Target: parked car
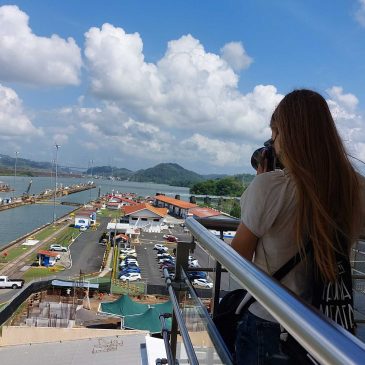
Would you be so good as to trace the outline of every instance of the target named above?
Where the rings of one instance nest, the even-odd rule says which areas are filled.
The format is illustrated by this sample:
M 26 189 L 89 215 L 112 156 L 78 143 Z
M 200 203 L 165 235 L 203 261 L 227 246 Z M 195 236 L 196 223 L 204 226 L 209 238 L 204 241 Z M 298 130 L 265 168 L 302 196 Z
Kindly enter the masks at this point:
M 133 248 L 123 248 L 119 251 L 123 254 L 135 254 L 136 252 L 137 251 Z
M 104 238 L 98 243 L 101 245 L 106 246 L 108 242 L 109 241 L 105 238 Z
M 128 273 L 141 273 L 141 270 L 137 267 L 128 267 L 126 268 L 121 270 L 119 274 L 120 274 L 120 276 L 124 275 Z
M 127 274 L 120 276 L 120 280 L 125 281 L 137 281 L 141 280 L 141 276 L 140 273 L 127 273 Z
M 196 267 L 194 268 L 199 267 L 200 267 L 198 261 L 199 260 L 194 259 L 196 260 L 192 260 L 188 262 L 188 266 L 191 267 Z
M 85 226 L 80 226 L 79 230 L 82 231 L 82 232 L 87 230 L 87 227 Z
M 161 244 L 155 244 L 153 249 L 155 250 L 166 251 L 164 252 L 168 251 L 168 248 L 165 246 Z
M 175 265 L 171 265 L 163 264 L 165 265 L 161 265 L 161 270 L 167 269 L 169 273 L 170 272 L 175 272 Z
M 206 279 L 194 279 L 192 283 L 195 286 L 200 286 L 206 288 L 211 288 L 213 287 L 213 283 L 210 282 Z
M 122 254 L 118 257 L 122 260 L 124 260 L 128 258 L 133 259 L 137 258 L 137 254 L 135 253 L 132 253 L 128 254 Z
M 52 244 L 49 249 L 50 251 L 67 252 L 68 250 L 68 248 L 64 246 L 57 244 Z
M 157 253 L 157 257 L 158 259 L 167 258 L 173 258 L 173 256 L 165 252 L 164 253 L 158 254 Z
M 127 266 L 131 264 L 134 264 L 135 266 L 139 266 L 138 261 L 136 260 L 125 260 L 121 261 L 121 262 L 119 266 L 121 268 L 125 266 Z
M 179 239 L 175 236 L 171 235 L 167 234 L 169 235 L 164 235 L 163 237 L 166 241 L 171 242 L 177 242 L 178 240 Z
M 158 261 L 160 264 L 166 262 L 170 262 L 175 263 L 175 259 L 171 258 L 161 258 L 163 259 L 159 259 Z
M 190 280 L 199 279 L 205 279 L 207 278 L 207 274 L 205 272 L 199 271 L 196 271 L 192 272 L 187 272 L 187 275 Z

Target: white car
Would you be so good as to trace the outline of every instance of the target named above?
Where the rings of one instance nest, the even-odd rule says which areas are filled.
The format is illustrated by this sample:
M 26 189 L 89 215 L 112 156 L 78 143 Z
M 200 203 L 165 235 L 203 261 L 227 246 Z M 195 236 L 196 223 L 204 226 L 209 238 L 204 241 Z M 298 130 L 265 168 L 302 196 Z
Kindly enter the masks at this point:
M 188 262 L 189 267 L 195 267 L 193 268 L 199 267 L 199 265 L 198 260 L 195 259 Z
M 213 283 L 210 282 L 206 279 L 194 279 L 192 283 L 194 286 L 198 286 L 206 288 L 213 288 Z
M 85 226 L 80 226 L 79 230 L 82 232 L 85 231 L 87 231 L 87 227 Z
M 168 251 L 168 248 L 162 244 L 155 244 L 153 249 L 155 250 L 166 251 L 164 252 Z
M 141 275 L 138 273 L 128 273 L 126 274 L 121 276 L 120 279 L 120 280 L 125 281 L 137 281 L 141 280 Z
M 125 266 L 129 264 L 133 264 L 134 265 L 139 266 L 138 261 L 136 260 L 130 259 L 126 261 L 126 260 L 121 261 L 120 265 L 118 266 L 122 267 Z
M 135 253 L 129 253 L 127 254 L 123 253 L 118 257 L 122 260 L 126 259 L 127 258 L 131 259 L 134 258 L 132 257 L 137 258 L 137 254 Z
M 58 244 L 52 244 L 49 249 L 50 251 L 67 252 L 68 250 L 68 248 L 64 246 L 62 246 Z
M 123 248 L 119 251 L 123 254 L 135 254 L 136 252 L 137 251 L 133 248 Z

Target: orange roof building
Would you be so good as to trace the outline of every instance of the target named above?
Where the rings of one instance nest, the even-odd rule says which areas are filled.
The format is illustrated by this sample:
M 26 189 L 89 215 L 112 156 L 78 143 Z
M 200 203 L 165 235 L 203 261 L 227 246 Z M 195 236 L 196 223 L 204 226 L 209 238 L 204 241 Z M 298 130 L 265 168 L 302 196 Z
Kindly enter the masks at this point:
M 167 208 L 155 207 L 147 203 L 141 203 L 134 206 L 125 206 L 121 208 L 124 213 L 124 217 L 120 218 L 120 223 L 129 223 L 129 227 L 133 228 L 137 228 L 142 230 L 146 232 L 155 232 L 157 233 L 161 231 L 161 227 L 164 223 L 164 219 L 168 212 Z
M 154 197 L 154 204 L 158 207 L 167 207 L 169 211 L 171 214 L 185 218 L 188 214 L 190 210 L 190 209 L 198 207 L 198 205 L 185 201 L 162 195 L 158 195 Z
M 147 203 L 142 203 L 132 206 L 126 206 L 122 207 L 122 209 L 126 217 L 127 216 L 137 212 L 142 212 L 140 211 L 146 210 L 155 214 L 161 217 L 165 217 L 167 214 L 167 209 L 165 208 L 161 208 L 155 207 Z
M 195 217 L 198 218 L 202 218 L 215 217 L 221 215 L 221 214 L 218 210 L 207 207 L 196 207 L 189 210 L 189 214 L 191 214 Z

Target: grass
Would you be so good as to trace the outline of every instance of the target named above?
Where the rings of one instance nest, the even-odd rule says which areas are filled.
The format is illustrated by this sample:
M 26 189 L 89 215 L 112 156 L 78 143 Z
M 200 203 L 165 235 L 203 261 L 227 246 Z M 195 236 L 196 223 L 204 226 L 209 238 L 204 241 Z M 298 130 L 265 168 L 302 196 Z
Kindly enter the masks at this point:
M 99 211 L 101 212 L 97 214 L 97 217 L 103 217 L 114 218 L 118 218 L 122 216 L 123 215 L 120 209 L 116 210 L 103 209 Z
M 6 263 L 10 262 L 18 257 L 24 253 L 30 250 L 31 247 L 29 246 L 16 246 L 18 247 L 13 247 L 8 250 L 3 251 L 0 257 L 0 263 Z
M 55 225 L 50 225 L 34 235 L 34 239 L 41 241 L 47 238 L 61 227 L 53 226 Z
M 56 266 L 52 267 L 48 267 L 50 268 L 44 267 L 32 267 L 25 272 L 23 276 L 23 279 L 27 282 L 40 278 L 49 276 L 54 275 L 58 272 L 63 270 L 63 267 L 59 266 Z
M 124 282 L 117 280 L 118 281 L 112 283 L 112 287 L 111 290 L 113 294 L 124 294 L 133 295 L 144 294 L 145 292 L 145 283 L 141 282 L 131 282 L 133 283 Z

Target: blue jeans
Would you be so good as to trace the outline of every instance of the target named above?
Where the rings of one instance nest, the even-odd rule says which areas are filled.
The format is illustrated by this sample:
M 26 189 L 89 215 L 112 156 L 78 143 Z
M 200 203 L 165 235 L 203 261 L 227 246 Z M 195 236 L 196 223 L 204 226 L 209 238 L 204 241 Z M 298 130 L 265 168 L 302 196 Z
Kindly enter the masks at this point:
M 264 320 L 254 315 L 248 311 L 246 311 L 238 325 L 237 332 L 237 336 L 235 344 L 236 351 L 235 355 L 236 365 L 248 365 L 285 364 L 287 363 L 285 357 L 282 357 L 280 349 L 280 324 Z

